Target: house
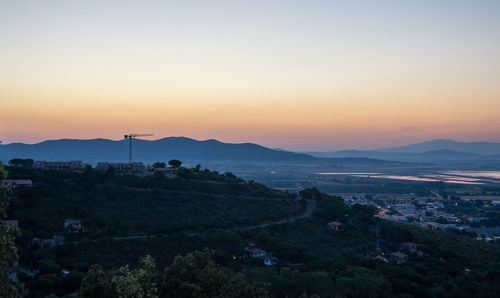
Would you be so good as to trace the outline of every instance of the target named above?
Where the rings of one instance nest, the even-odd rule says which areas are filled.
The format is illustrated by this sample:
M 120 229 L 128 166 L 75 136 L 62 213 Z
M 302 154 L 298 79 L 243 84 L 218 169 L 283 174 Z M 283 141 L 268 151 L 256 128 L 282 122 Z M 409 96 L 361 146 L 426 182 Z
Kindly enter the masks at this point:
M 96 169 L 97 170 L 105 171 L 109 169 L 113 169 L 115 171 L 120 174 L 125 174 L 131 172 L 143 172 L 145 171 L 145 167 L 142 162 L 122 163 L 114 163 L 102 162 L 98 162 Z
M 43 240 L 37 237 L 36 237 L 32 239 L 31 244 L 33 246 L 41 246 L 41 241 Z
M 42 241 L 41 239 L 41 243 L 40 247 L 44 248 L 49 247 L 53 248 L 54 247 L 58 244 L 56 243 L 55 239 L 43 239 Z
M 420 257 L 421 255 L 422 257 L 423 253 L 421 250 L 417 249 L 417 244 L 410 242 L 403 242 L 401 245 L 401 250 L 407 251 L 407 252 L 419 255 Z
M 269 255 L 264 256 L 264 264 L 268 266 L 271 266 L 276 264 L 278 259 L 276 257 L 272 257 L 274 256 L 267 254 Z
M 58 235 L 54 235 L 54 240 L 57 246 L 58 245 L 62 245 L 64 244 L 64 240 L 65 240 L 64 236 Z
M 18 220 L 4 220 L 3 223 L 4 224 L 9 228 L 7 229 L 18 229 L 19 225 Z
M 490 219 L 487 217 L 470 217 L 469 220 L 470 223 L 477 222 L 481 222 L 479 221 Z
M 252 258 L 263 257 L 266 255 L 266 251 L 256 247 L 247 247 L 246 249 L 249 254 Z
M 338 228 L 343 224 L 337 221 L 333 221 L 327 224 L 327 226 L 331 229 L 337 231 L 338 229 Z
M 32 247 L 33 246 L 37 246 L 42 248 L 46 248 L 48 247 L 52 248 L 64 244 L 64 237 L 59 235 L 54 235 L 53 238 L 45 239 L 41 239 L 37 237 L 33 238 L 31 242 Z
M 394 252 L 390 254 L 390 260 L 399 264 L 403 262 L 406 262 L 408 256 L 407 255 L 407 254 L 400 252 Z
M 68 276 L 70 273 L 70 271 L 65 269 L 62 269 L 60 273 L 62 276 Z
M 165 175 L 167 177 L 174 177 L 176 173 L 177 169 L 173 167 L 166 167 L 164 168 L 154 168 L 154 172 L 157 173 L 161 173 Z
M 65 230 L 72 232 L 80 231 L 82 228 L 81 222 L 80 220 L 72 219 L 66 219 L 64 223 L 64 226 Z
M 439 223 L 433 222 L 424 222 L 424 224 L 428 227 L 426 228 L 437 230 L 443 229 L 444 227 L 444 225 Z
M 33 165 L 33 168 L 35 168 L 47 170 L 75 170 L 82 169 L 83 167 L 82 161 L 35 161 Z
M 31 180 L 27 179 L 16 179 L 18 180 L 10 179 L 4 179 L 3 181 L 2 179 L 1 185 L 6 187 L 8 188 L 27 187 L 31 187 L 33 184 Z

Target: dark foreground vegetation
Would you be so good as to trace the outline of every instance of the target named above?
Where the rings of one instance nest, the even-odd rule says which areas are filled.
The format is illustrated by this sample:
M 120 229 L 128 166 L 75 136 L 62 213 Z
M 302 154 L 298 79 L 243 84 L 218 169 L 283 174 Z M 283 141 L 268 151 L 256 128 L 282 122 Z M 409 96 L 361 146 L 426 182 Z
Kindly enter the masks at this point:
M 374 216 L 378 210 L 368 206 L 346 206 L 341 198 L 325 195 L 314 189 L 302 190 L 300 200 L 294 195 L 276 191 L 252 182 L 246 182 L 230 174 L 181 168 L 177 178 L 167 178 L 157 174 L 143 177 L 114 175 L 111 171 L 100 173 L 88 168 L 80 173 L 41 171 L 23 168 L 8 168 L 10 179 L 30 178 L 35 185 L 31 188 L 19 188 L 9 191 L 10 203 L 7 218 L 19 220 L 20 234 L 16 241 L 19 254 L 19 267 L 12 261 L 8 270 L 17 270 L 18 282 L 13 283 L 2 276 L 2 289 L 9 286 L 31 297 L 43 297 L 50 294 L 61 296 L 76 292 L 82 297 L 500 297 L 500 247 L 498 243 L 488 243 L 476 240 L 465 232 L 425 230 L 407 225 L 384 221 Z M 302 214 L 305 203 L 303 199 L 314 200 L 317 207 L 311 216 L 284 223 L 244 229 L 249 226 L 276 221 Z M 55 235 L 64 235 L 64 243 L 53 247 L 42 247 L 33 244 L 33 238 L 51 238 Z M 263 257 L 253 257 L 244 249 L 248 246 L 261 249 L 272 257 L 272 265 L 265 265 Z M 66 218 L 80 219 L 83 227 L 80 232 L 68 232 L 63 227 Z

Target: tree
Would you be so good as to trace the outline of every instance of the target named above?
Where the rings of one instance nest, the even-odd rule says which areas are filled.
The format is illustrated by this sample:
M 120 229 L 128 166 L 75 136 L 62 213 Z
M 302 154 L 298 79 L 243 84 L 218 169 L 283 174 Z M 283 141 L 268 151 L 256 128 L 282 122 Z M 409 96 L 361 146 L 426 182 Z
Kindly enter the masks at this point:
M 314 212 L 314 217 L 321 218 L 327 220 L 334 220 L 341 221 L 345 220 L 345 214 L 349 212 L 349 207 L 345 204 L 342 198 L 339 197 L 324 195 L 324 193 L 322 198 L 318 200 L 318 208 Z
M 18 256 L 16 247 L 14 241 L 18 233 L 16 229 L 6 225 L 3 221 L 5 219 L 8 205 L 8 200 L 5 189 L 0 186 L 0 254 L 1 258 L 0 265 L 0 297 L 18 297 L 20 296 L 14 283 L 13 282 L 11 277 L 16 274 L 18 261 Z M 7 174 L 1 162 L 0 163 L 0 180 L 5 179 Z
M 145 297 L 144 289 L 142 288 L 138 278 L 135 271 L 131 271 L 127 264 L 126 266 L 120 267 L 115 273 L 111 280 L 113 285 L 115 289 L 115 293 L 116 293 L 118 297 L 122 297 L 139 298 Z
M 267 297 L 267 286 L 260 283 L 248 283 L 241 274 L 234 275 L 227 272 L 221 267 L 215 264 L 211 259 L 213 252 L 207 249 L 202 252 L 197 251 L 184 257 L 178 256 L 171 265 L 166 268 L 163 276 L 157 273 L 154 259 L 149 255 L 139 261 L 139 268 L 134 270 L 129 269 L 128 264 L 116 270 L 106 271 L 99 264 L 91 267 L 83 280 L 79 293 L 79 297 L 108 297 L 145 298 L 170 297 Z
M 178 160 L 172 159 L 174 160 L 171 160 L 167 163 L 171 166 L 175 168 L 179 168 L 182 164 L 182 162 Z
M 31 168 L 33 166 L 34 160 L 32 159 L 28 159 L 14 158 L 9 161 L 9 164 L 10 166 L 19 167 Z
M 112 297 L 135 298 L 158 298 L 157 279 L 158 280 L 153 257 L 147 256 L 139 261 L 139 268 L 135 270 L 130 270 L 128 265 L 120 267 L 119 269 L 112 271 L 106 271 L 99 265 L 93 265 L 86 274 L 78 293 L 80 297 L 84 298 L 89 297 Z
M 166 268 L 162 283 L 160 289 L 160 296 L 165 297 L 268 297 L 267 286 L 259 283 L 248 283 L 241 274 L 230 274 L 221 267 L 215 264 L 211 259 L 213 252 L 207 249 L 203 251 L 196 251 L 183 257 L 177 256 L 171 265 Z
M 163 162 L 155 162 L 152 166 L 154 169 L 159 168 L 165 168 L 166 166 L 167 165 Z
M 316 200 L 321 198 L 322 194 L 317 188 L 313 187 L 314 188 L 307 188 L 300 191 L 299 190 L 299 194 L 302 198 L 307 199 L 312 199 Z
M 89 297 L 114 297 L 115 291 L 112 282 L 113 274 L 109 271 L 104 271 L 101 265 L 94 265 L 90 267 L 90 268 L 84 278 L 81 287 L 79 291 L 79 297 L 85 298 Z

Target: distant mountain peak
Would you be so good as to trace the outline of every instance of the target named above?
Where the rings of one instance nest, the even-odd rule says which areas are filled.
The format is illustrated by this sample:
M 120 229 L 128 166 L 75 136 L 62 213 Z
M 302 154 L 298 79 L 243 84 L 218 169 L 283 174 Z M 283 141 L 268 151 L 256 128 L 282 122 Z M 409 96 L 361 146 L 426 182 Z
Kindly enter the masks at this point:
M 491 155 L 500 154 L 500 143 L 488 142 L 461 142 L 453 140 L 443 139 L 435 139 L 435 140 L 413 144 L 403 146 L 388 148 L 381 149 L 376 151 L 384 152 L 407 153 L 422 153 L 432 151 L 448 150 L 457 152 L 472 153 L 482 155 Z

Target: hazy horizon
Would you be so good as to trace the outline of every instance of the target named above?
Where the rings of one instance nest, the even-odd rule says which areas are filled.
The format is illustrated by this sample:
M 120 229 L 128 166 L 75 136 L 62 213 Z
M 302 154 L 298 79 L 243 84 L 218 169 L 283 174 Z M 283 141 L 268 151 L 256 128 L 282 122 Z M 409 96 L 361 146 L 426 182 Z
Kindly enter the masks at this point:
M 402 143 L 394 145 L 390 145 L 370 148 L 342 147 L 318 148 L 303 148 L 281 147 L 263 144 L 255 142 L 245 141 L 235 141 L 237 142 L 223 140 L 214 138 L 195 138 L 187 136 L 166 136 L 160 137 L 151 136 L 147 137 L 140 137 L 139 139 L 143 140 L 152 141 L 160 140 L 166 138 L 186 138 L 193 139 L 199 141 L 203 141 L 214 140 L 226 143 L 252 143 L 266 147 L 271 149 L 280 150 L 285 150 L 297 152 L 326 152 L 331 151 L 354 150 L 375 150 L 396 147 L 408 145 L 439 140 L 462 142 L 468 143 L 468 141 L 454 140 L 441 138 L 429 140 L 425 140 L 421 142 L 409 143 Z M 5 145 L 15 143 L 31 144 L 35 144 L 40 143 L 46 141 L 52 141 L 68 139 L 73 140 L 89 140 L 102 139 L 114 141 L 118 141 L 125 140 L 122 138 L 105 138 L 101 137 L 95 138 L 78 138 L 64 137 L 66 138 L 45 139 L 32 142 L 2 142 L 1 144 Z M 491 141 L 491 143 L 500 143 L 500 142 Z M 489 142 L 487 141 L 477 141 L 478 142 Z M 476 141 L 472 141 L 472 143 Z
M 156 135 L 184 135 L 197 139 L 216 139 L 225 142 L 249 142 L 296 151 L 317 151 L 351 149 L 378 149 L 444 138 L 462 141 L 500 141 L 500 120 L 498 116 L 500 60 L 500 1 L 385 1 L 383 5 L 372 1 L 214 1 L 105 1 L 3 1 L 0 5 L 0 33 L 2 37 L 0 59 L 0 138 L 4 143 L 19 142 L 33 143 L 45 139 L 74 138 L 120 138 L 125 132 L 152 133 Z

